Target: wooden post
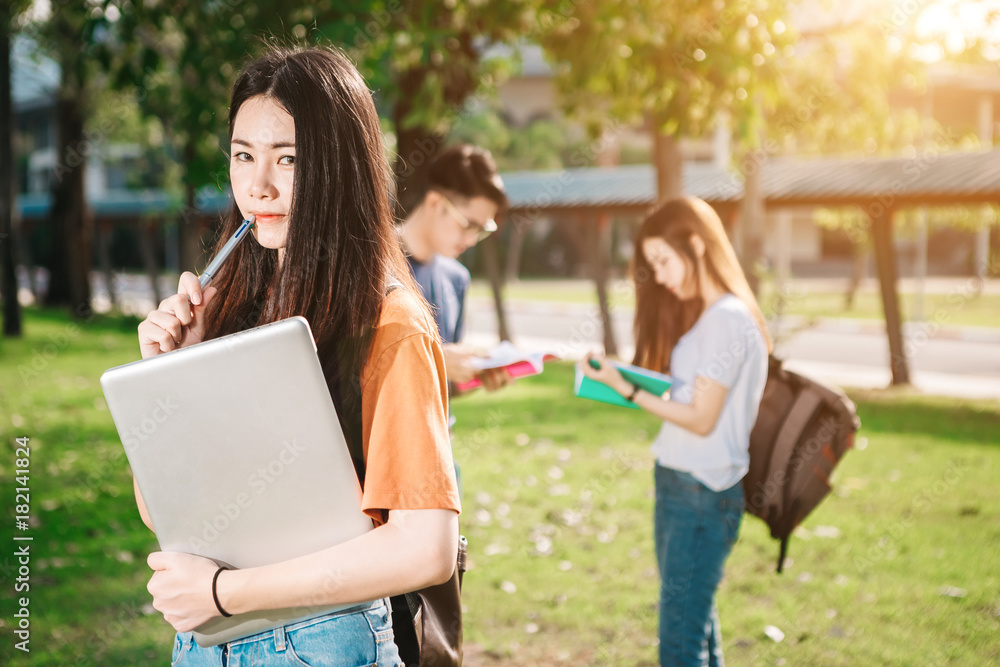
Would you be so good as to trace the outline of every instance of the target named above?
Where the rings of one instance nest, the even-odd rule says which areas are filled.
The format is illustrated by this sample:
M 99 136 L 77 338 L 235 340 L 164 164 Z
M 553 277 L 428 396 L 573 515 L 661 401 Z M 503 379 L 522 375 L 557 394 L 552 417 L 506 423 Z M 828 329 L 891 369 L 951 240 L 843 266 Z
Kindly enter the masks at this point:
M 988 274 L 990 231 L 991 216 L 988 207 L 983 206 L 980 213 L 982 217 L 981 228 L 975 232 L 973 254 L 976 291 L 977 296 L 981 295 Z M 978 114 L 979 138 L 983 146 L 993 148 L 994 106 L 992 95 L 983 94 L 980 99 Z
M 879 278 L 889 345 L 892 385 L 905 385 L 910 383 L 909 368 L 904 345 L 897 287 L 897 269 L 896 254 L 893 242 L 893 223 L 894 211 L 890 208 L 882 208 L 881 215 L 872 215 L 871 230 L 877 270 Z M 882 207 L 876 203 L 873 207 Z
M 610 216 L 604 212 L 587 220 L 590 231 L 589 240 L 591 272 L 595 283 L 599 304 L 603 333 L 605 355 L 614 356 L 618 353 L 608 301 L 607 290 L 608 268 L 611 252 L 611 223 Z
M 791 278 L 791 259 L 793 247 L 793 213 L 788 207 L 777 210 L 775 214 L 775 263 L 774 270 L 775 292 L 780 293 L 786 288 L 786 284 Z
M 926 282 L 928 271 L 927 245 L 928 241 L 928 211 L 924 206 L 915 210 L 917 224 L 915 268 L 915 287 L 913 321 L 924 321 Z
M 528 231 L 528 219 L 523 216 L 512 216 L 513 227 L 511 231 L 504 279 L 505 283 L 518 282 L 519 268 L 524 241 Z
M 503 281 L 497 253 L 497 236 L 495 234 L 488 237 L 479 244 L 483 257 L 484 263 L 491 286 L 495 303 L 498 327 L 498 335 L 501 341 L 510 341 L 511 337 L 506 318 L 502 295 Z
M 852 267 L 848 287 L 845 296 L 845 310 L 849 311 L 853 310 L 856 296 L 868 274 L 868 264 L 870 252 L 866 242 L 860 238 L 851 241 L 852 251 Z
M 738 258 L 742 258 L 744 253 L 743 248 L 744 228 L 741 213 L 740 205 L 726 207 L 728 211 L 726 218 L 724 219 L 727 223 L 727 232 Z

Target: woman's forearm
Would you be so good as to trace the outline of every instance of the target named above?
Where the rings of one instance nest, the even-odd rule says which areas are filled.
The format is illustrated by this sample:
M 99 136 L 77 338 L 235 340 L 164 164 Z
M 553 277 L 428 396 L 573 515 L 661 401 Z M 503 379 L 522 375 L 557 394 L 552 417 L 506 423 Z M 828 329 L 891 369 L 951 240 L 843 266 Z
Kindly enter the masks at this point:
M 137 505 L 142 521 L 149 529 L 155 533 L 149 514 L 138 486 L 137 480 L 133 477 L 133 481 L 134 493 Z
M 660 419 L 677 425 L 697 435 L 706 436 L 714 430 L 718 420 L 726 390 L 719 385 L 720 392 L 714 387 L 706 385 L 696 389 L 692 402 L 687 404 L 667 400 L 643 390 L 637 392 L 633 401 L 639 407 Z M 622 378 L 622 382 L 615 382 L 612 388 L 626 398 L 633 393 L 634 387 Z
M 685 404 L 663 399 L 663 398 L 642 390 L 640 390 L 633 401 L 636 405 L 664 421 L 669 421 L 681 427 L 698 435 L 707 435 L 714 427 L 714 422 L 710 424 L 706 415 L 699 412 L 693 404 Z
M 457 514 L 450 510 L 395 510 L 390 512 L 389 522 L 353 540 L 312 554 L 277 564 L 222 573 L 218 579 L 217 588 L 223 608 L 232 613 L 300 606 L 345 604 L 358 603 L 415 590 L 446 581 L 455 570 L 458 539 Z

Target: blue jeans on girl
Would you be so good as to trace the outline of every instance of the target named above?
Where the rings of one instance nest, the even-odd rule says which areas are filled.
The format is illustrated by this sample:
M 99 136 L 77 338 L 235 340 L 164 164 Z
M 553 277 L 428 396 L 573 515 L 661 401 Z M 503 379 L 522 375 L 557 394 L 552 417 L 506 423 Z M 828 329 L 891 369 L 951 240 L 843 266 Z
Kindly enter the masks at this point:
M 736 539 L 744 510 L 744 496 L 741 482 L 719 493 L 711 490 L 688 473 L 655 465 L 656 506 L 654 521 L 654 533 L 657 559 L 661 577 L 659 629 L 660 667 L 724 667 L 718 617 L 715 604 L 715 593 L 723 574 L 724 563 Z
M 393 637 L 390 609 L 386 600 L 379 600 L 361 606 L 317 617 L 208 648 L 199 647 L 190 632 L 176 635 L 171 665 L 178 667 L 287 667 L 291 665 L 310 667 L 403 667 Z

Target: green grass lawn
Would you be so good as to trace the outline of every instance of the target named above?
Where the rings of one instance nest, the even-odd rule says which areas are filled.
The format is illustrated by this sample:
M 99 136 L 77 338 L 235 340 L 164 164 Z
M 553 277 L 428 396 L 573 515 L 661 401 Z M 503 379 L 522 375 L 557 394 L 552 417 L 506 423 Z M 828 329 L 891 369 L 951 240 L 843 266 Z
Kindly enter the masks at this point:
M 766 315 L 773 315 L 779 307 L 784 314 L 802 316 L 808 318 L 845 318 L 884 321 L 884 314 L 880 293 L 873 291 L 859 291 L 851 310 L 846 309 L 844 292 L 797 291 L 789 290 L 780 300 L 775 296 L 773 284 L 764 284 L 760 301 Z M 1000 327 L 1000 294 L 986 294 L 975 297 L 969 285 L 943 294 L 926 294 L 923 304 L 923 321 L 934 322 L 941 326 Z M 592 283 L 584 281 L 524 280 L 505 286 L 504 297 L 512 300 L 592 304 L 597 305 L 596 290 Z M 609 285 L 609 301 L 612 307 L 634 309 L 634 292 L 627 281 L 612 281 Z M 917 310 L 916 295 L 902 292 L 900 299 L 904 320 L 915 319 Z M 493 298 L 488 283 L 478 281 L 473 283 L 470 293 L 474 297 Z
M 1000 662 L 1000 484 L 1000 405 L 882 393 L 855 393 L 864 425 L 858 444 L 836 471 L 835 491 L 807 521 L 790 546 L 790 562 L 784 575 L 773 573 L 777 547 L 758 520 L 746 517 L 718 598 L 729 665 L 982 665 Z M 466 637 L 478 665 L 655 665 L 657 580 L 651 536 L 652 466 L 648 446 L 658 424 L 640 414 L 572 398 L 570 366 L 556 364 L 500 394 L 478 393 L 456 400 L 456 455 L 462 467 L 464 490 L 463 532 L 470 540 L 472 566 L 465 579 Z M 6 452 L 0 463 L 0 490 L 7 508 L 0 533 L 1 665 L 166 665 L 173 632 L 148 605 L 146 555 L 156 544 L 137 516 L 123 452 L 97 382 L 105 368 L 138 358 L 133 321 L 106 319 L 72 325 L 58 314 L 29 310 L 24 341 L 0 340 L 0 428 Z M 14 650 L 14 438 L 31 437 L 31 655 Z M 768 624 L 783 630 L 784 640 L 777 644 L 763 633 Z

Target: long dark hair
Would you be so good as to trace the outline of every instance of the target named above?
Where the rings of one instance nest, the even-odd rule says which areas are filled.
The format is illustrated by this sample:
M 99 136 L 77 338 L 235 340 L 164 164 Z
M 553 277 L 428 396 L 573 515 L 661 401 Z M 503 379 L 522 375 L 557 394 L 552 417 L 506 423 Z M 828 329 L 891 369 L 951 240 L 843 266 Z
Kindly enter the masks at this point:
M 418 295 L 395 235 L 389 198 L 391 173 L 384 153 L 379 124 L 371 93 L 355 67 L 339 51 L 324 47 L 298 48 L 270 47 L 266 53 L 246 66 L 235 82 L 229 112 L 230 139 L 239 108 L 250 99 L 262 95 L 279 103 L 294 119 L 296 152 L 294 182 L 284 256 L 279 268 L 277 252 L 248 239 L 232 255 L 214 281 L 220 292 L 206 313 L 207 339 L 296 315 L 304 316 L 310 323 L 331 393 L 346 431 L 354 432 L 360 410 L 360 374 L 367 357 L 373 331 L 381 314 L 389 281 L 399 282 Z M 234 204 L 223 224 L 219 244 L 226 242 L 243 218 Z
M 691 197 L 668 199 L 650 213 L 643 221 L 636 235 L 632 274 L 636 289 L 636 305 L 634 327 L 636 346 L 633 364 L 659 372 L 669 371 L 671 353 L 681 337 L 692 328 L 704 310 L 697 269 L 699 260 L 691 240 L 695 234 L 705 242 L 705 252 L 702 258 L 708 276 L 721 287 L 745 302 L 758 325 L 770 352 L 772 346 L 762 313 L 750 288 L 718 215 L 706 201 Z M 654 273 L 642 249 L 643 241 L 649 238 L 660 238 L 673 248 L 685 263 L 689 278 L 696 282 L 698 297 L 683 301 L 653 279 Z

